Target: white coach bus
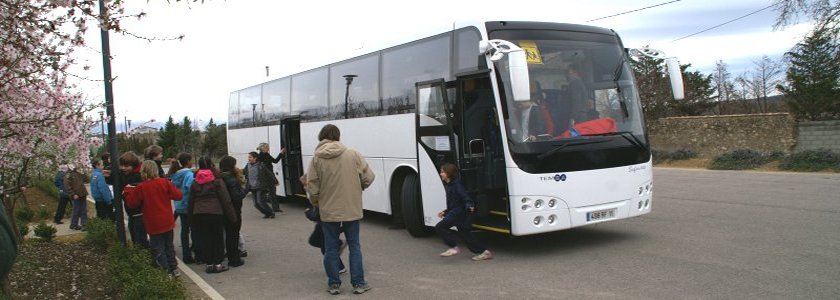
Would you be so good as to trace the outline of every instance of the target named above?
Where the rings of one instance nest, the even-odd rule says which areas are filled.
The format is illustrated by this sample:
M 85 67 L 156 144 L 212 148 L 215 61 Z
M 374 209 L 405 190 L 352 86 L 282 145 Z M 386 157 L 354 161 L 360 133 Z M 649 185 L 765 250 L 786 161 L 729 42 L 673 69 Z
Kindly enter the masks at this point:
M 517 236 L 535 234 L 642 215 L 651 212 L 652 182 L 651 153 L 638 94 L 628 57 L 640 51 L 625 49 L 618 35 L 612 30 L 588 26 L 554 23 L 493 21 L 455 26 L 453 30 L 334 63 L 232 92 L 229 99 L 228 150 L 241 163 L 260 142 L 269 142 L 273 155 L 285 146 L 288 155 L 273 168 L 281 184 L 277 195 L 291 197 L 304 194 L 298 178 L 310 163 L 321 127 L 331 122 L 341 129 L 341 142 L 363 154 L 377 176 L 373 185 L 364 192 L 364 209 L 391 215 L 416 236 L 428 234 L 446 205 L 444 187 L 437 173 L 442 163 L 451 162 L 459 166 L 464 184 L 478 206 L 473 227 Z M 675 96 L 680 97 L 682 82 L 678 67 L 670 73 Z

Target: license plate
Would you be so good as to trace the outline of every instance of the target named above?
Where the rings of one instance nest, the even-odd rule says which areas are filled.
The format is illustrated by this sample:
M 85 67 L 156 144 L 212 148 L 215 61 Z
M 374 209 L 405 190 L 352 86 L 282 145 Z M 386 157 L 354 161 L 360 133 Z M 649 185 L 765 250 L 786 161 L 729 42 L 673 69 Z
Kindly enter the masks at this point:
M 615 214 L 616 210 L 615 208 L 611 209 L 589 212 L 587 214 L 587 222 L 589 222 L 610 219 L 615 218 Z

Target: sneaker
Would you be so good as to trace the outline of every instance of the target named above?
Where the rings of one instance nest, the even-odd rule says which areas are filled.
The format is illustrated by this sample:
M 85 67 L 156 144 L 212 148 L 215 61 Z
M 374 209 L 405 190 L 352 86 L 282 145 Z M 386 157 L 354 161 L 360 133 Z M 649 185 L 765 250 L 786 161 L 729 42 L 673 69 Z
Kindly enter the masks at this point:
M 205 270 L 206 273 L 215 273 L 215 265 L 206 265 Z
M 240 251 L 240 257 L 244 258 L 248 256 L 248 252 L 244 250 L 242 251 Z
M 215 265 L 207 265 L 206 269 L 206 273 L 220 273 L 229 270 L 228 266 L 222 264 L 219 264 Z
M 477 255 L 472 257 L 473 262 L 474 261 L 477 261 L 493 259 L 494 256 L 493 253 L 488 250 L 486 250 L 480 254 Z
M 331 294 L 332 295 L 336 295 L 340 294 L 340 285 L 338 284 L 330 284 L 327 290 L 327 292 Z
M 339 274 L 344 274 L 348 272 L 348 268 L 346 267 L 345 267 L 339 271 Z
M 284 211 L 281 209 L 277 208 L 277 209 L 272 210 L 275 212 L 283 213 Z
M 169 273 L 170 278 L 179 278 L 181 274 L 180 273 L 177 269 L 175 269 L 170 272 Z
M 456 255 L 460 253 L 460 250 L 458 246 L 451 248 L 441 253 L 440 254 L 441 257 L 448 257 Z
M 364 283 L 366 284 L 353 285 L 353 293 L 356 294 L 360 294 L 365 293 L 365 292 L 370 290 L 371 288 L 368 284 Z

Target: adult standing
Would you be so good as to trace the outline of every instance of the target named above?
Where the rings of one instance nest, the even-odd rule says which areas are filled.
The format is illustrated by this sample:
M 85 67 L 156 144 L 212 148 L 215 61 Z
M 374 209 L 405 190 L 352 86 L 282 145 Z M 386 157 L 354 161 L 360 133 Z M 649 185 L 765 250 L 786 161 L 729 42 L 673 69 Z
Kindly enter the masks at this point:
M 87 200 L 88 192 L 85 186 L 85 178 L 77 169 L 74 164 L 67 164 L 67 173 L 65 174 L 64 183 L 67 195 L 69 196 L 72 201 L 73 211 L 72 209 L 70 229 L 78 230 L 82 230 L 87 222 Z
M 335 295 L 340 293 L 341 280 L 339 276 L 339 267 L 340 229 L 343 229 L 350 251 L 349 258 L 351 281 L 355 295 L 368 291 L 370 287 L 364 278 L 363 261 L 359 237 L 360 221 L 363 217 L 362 204 L 362 191 L 371 185 L 375 177 L 364 158 L 356 151 L 340 143 L 340 129 L 334 125 L 328 123 L 321 130 L 318 136 L 319 142 L 307 172 L 307 186 L 311 202 L 319 208 L 325 240 L 326 252 L 322 261 L 328 278 L 328 293 Z
M 70 202 L 70 198 L 66 192 L 64 182 L 65 174 L 67 171 L 67 164 L 63 164 L 59 166 L 59 169 L 54 178 L 54 185 L 58 188 L 59 192 L 59 201 L 54 218 L 54 224 L 63 224 L 62 220 L 64 216 L 67 204 Z
M 257 161 L 263 164 L 270 172 L 273 177 L 274 175 L 273 168 L 273 164 L 275 164 L 285 157 L 285 148 L 282 148 L 280 152 L 276 157 L 272 157 L 270 153 L 270 148 L 268 143 L 262 143 L 256 148 L 259 152 L 257 157 Z M 271 185 L 270 190 L 269 199 L 274 212 L 283 212 L 279 207 L 279 200 L 276 195 L 276 185 Z

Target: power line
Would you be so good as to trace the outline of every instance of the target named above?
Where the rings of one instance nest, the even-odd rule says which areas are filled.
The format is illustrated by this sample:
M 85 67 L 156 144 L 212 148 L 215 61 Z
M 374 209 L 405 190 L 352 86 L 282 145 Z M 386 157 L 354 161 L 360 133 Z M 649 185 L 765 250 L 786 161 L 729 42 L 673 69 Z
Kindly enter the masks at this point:
M 768 6 L 760 9 L 739 17 L 723 23 L 714 26 L 700 31 L 698 32 L 687 35 L 674 40 L 671 42 L 674 42 L 690 37 L 709 31 L 723 26 L 736 21 L 747 17 L 765 10 L 770 8 L 776 5 L 777 4 L 772 4 Z
M 608 16 L 598 18 L 586 21 L 586 22 L 590 22 L 594 21 L 613 17 L 626 14 L 635 12 L 651 8 L 669 4 L 681 1 L 682 0 L 675 0 L 671 1 L 654 5 L 629 11 L 624 12 Z

